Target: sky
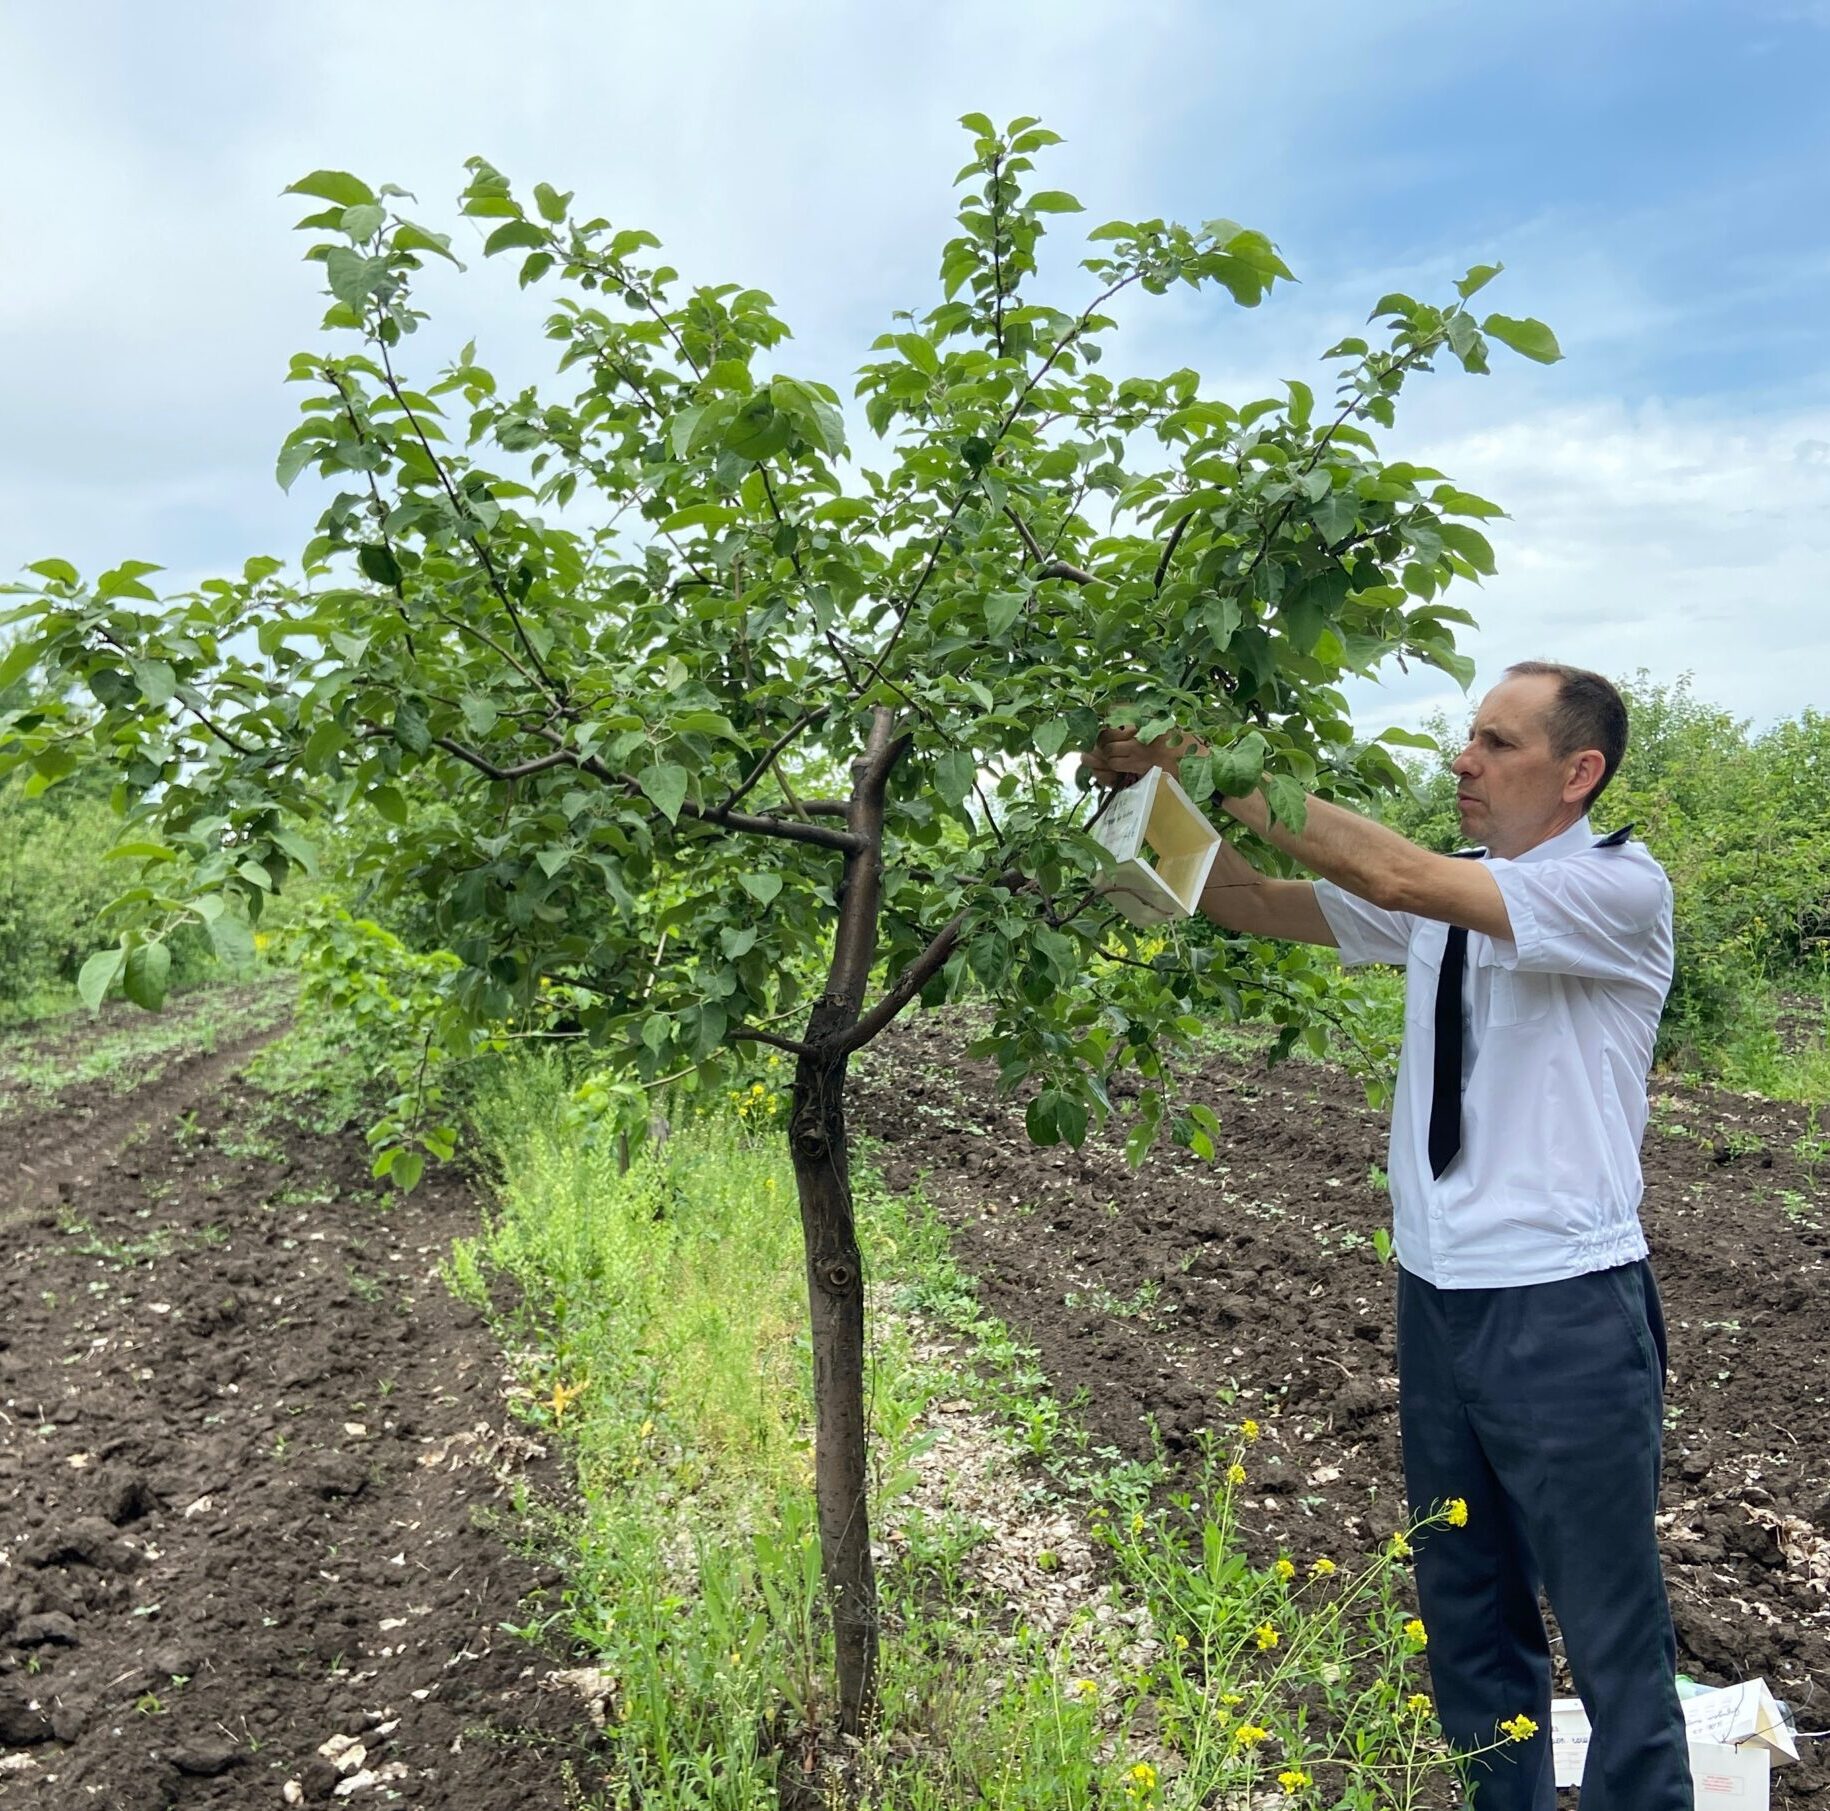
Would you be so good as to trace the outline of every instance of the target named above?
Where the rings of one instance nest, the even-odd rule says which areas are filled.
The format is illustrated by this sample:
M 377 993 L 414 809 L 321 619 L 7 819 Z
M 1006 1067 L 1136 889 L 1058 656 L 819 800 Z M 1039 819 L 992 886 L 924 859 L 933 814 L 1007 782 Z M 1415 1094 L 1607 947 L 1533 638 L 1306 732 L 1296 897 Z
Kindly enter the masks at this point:
M 1669 684 L 1690 673 L 1697 695 L 1761 726 L 1830 701 L 1830 0 L 1540 0 L 1530 8 L 1340 0 L 866 4 L 861 0 L 572 0 L 318 0 L 309 9 L 213 0 L 0 0 L 0 576 L 52 554 L 93 573 L 128 556 L 160 562 L 174 586 L 303 546 L 323 500 L 307 482 L 282 495 L 271 474 L 301 393 L 283 382 L 290 354 L 314 347 L 323 302 L 285 184 L 323 166 L 413 190 L 419 219 L 476 249 L 482 236 L 455 212 L 467 155 L 483 154 L 525 189 L 545 179 L 616 222 L 655 230 L 686 278 L 761 286 L 795 330 L 782 366 L 851 393 L 851 376 L 894 310 L 930 307 L 968 143 L 959 114 L 1038 115 L 1064 137 L 1032 180 L 1079 195 L 1088 214 L 1053 222 L 1065 234 L 1106 219 L 1230 217 L 1269 233 L 1301 280 L 1247 313 L 1220 294 L 1136 298 L 1105 368 L 1146 373 L 1193 365 L 1208 394 L 1235 402 L 1326 373 L 1316 357 L 1390 289 L 1440 297 L 1469 264 L 1505 263 L 1481 302 L 1551 323 L 1567 357 L 1549 369 L 1495 351 L 1491 378 L 1445 370 L 1411 389 L 1384 453 L 1433 465 L 1509 511 L 1492 529 L 1500 574 L 1455 598 L 1478 617 L 1476 696 L 1512 659 L 1551 658 Z M 438 323 L 412 350 L 420 377 L 467 336 L 502 377 L 533 382 L 551 369 L 537 302 L 516 293 L 510 272 L 468 257 L 469 277 L 434 276 L 422 292 Z M 1364 732 L 1470 706 L 1442 674 L 1393 672 L 1348 691 Z M 1050 299 L 1071 308 L 1091 295 L 1072 248 L 1049 263 Z

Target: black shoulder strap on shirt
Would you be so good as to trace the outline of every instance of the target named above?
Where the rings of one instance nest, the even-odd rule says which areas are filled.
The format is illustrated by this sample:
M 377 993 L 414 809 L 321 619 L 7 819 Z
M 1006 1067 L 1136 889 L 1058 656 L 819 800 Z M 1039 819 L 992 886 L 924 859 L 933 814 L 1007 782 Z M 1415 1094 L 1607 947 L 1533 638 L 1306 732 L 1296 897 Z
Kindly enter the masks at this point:
M 1593 847 L 1600 848 L 1618 847 L 1625 844 L 1631 836 L 1636 826 L 1629 823 L 1598 841 Z

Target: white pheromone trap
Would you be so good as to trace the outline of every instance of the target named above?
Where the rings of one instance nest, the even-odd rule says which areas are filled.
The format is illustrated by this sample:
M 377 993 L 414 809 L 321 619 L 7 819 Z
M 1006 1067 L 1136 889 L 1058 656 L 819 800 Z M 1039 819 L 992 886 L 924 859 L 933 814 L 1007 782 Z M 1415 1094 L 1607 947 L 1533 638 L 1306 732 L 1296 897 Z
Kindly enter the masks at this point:
M 1089 833 L 1114 856 L 1115 866 L 1103 873 L 1095 885 L 1134 924 L 1155 924 L 1193 915 L 1213 863 L 1221 837 L 1173 776 L 1162 768 L 1153 768 L 1137 782 L 1119 791 Z

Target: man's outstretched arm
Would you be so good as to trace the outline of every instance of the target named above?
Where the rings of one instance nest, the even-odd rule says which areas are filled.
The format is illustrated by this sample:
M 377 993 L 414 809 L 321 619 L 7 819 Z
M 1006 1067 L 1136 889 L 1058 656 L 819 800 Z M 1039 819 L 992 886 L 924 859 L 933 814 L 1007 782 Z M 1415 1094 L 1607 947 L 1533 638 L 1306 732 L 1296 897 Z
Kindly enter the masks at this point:
M 1310 796 L 1305 827 L 1299 832 L 1271 820 L 1265 798 L 1256 793 L 1220 801 L 1229 814 L 1324 879 L 1384 910 L 1439 920 L 1510 941 L 1514 934 L 1503 895 L 1485 864 L 1439 855 L 1350 810 Z M 1273 882 L 1259 876 L 1262 888 L 1300 889 L 1300 894 L 1260 892 L 1247 906 L 1255 921 L 1240 924 L 1212 909 L 1204 893 L 1201 908 L 1225 927 L 1316 942 L 1336 943 L 1307 882 Z M 1102 730 L 1095 747 L 1081 758 L 1096 780 L 1110 786 L 1159 765 L 1176 774 L 1183 756 L 1200 747 L 1191 737 L 1172 735 L 1144 745 L 1126 728 Z M 1272 928 L 1266 913 L 1285 926 L 1305 924 L 1310 928 Z

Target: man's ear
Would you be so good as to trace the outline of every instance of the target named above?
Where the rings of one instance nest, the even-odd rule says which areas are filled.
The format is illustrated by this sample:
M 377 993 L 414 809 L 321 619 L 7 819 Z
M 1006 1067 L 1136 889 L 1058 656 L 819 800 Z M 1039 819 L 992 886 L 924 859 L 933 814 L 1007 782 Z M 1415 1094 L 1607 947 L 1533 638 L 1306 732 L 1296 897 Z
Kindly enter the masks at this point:
M 1585 798 L 1602 780 L 1606 767 L 1605 757 L 1599 750 L 1589 749 L 1575 754 L 1566 773 L 1564 796 L 1566 803 Z

